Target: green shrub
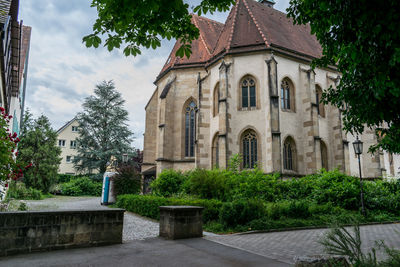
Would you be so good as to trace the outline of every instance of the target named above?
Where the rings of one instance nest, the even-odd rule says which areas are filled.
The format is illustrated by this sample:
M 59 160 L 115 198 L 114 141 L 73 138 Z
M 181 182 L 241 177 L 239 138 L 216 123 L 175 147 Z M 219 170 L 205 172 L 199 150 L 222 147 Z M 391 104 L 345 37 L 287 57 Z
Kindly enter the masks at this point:
M 115 196 L 125 194 L 136 194 L 140 193 L 141 187 L 141 174 L 137 172 L 135 168 L 132 166 L 125 166 L 118 169 L 118 174 L 112 177 L 113 185 L 113 192 Z
M 269 218 L 274 220 L 284 218 L 302 218 L 306 219 L 319 214 L 331 214 L 335 212 L 335 207 L 330 203 L 320 205 L 316 203 L 309 200 L 285 200 L 273 203 L 268 203 L 266 208 L 268 217 Z
M 189 178 L 185 181 L 184 188 L 186 192 L 192 195 L 197 196 L 200 198 L 225 200 L 226 198 L 227 185 L 226 184 L 226 172 L 222 171 L 218 169 L 209 170 L 201 169 L 196 169 L 185 174 Z
M 12 199 L 31 200 L 39 200 L 43 198 L 42 195 L 41 191 L 38 190 L 33 188 L 27 188 L 24 183 L 13 181 L 9 183 L 9 188 L 7 192 L 6 198 L 8 199 Z
M 308 176 L 300 179 L 305 180 L 312 178 L 314 179 L 314 183 L 312 192 L 310 197 L 315 200 L 320 204 L 325 203 L 331 202 L 335 206 L 339 206 L 349 210 L 359 210 L 360 200 L 360 183 L 358 178 L 346 175 L 342 173 L 337 170 L 328 172 L 323 171 L 316 175 Z
M 135 195 L 132 194 L 128 195 L 122 195 L 118 196 L 116 204 L 119 208 L 123 208 L 127 210 L 138 214 L 144 216 L 159 220 L 159 206 L 178 205 L 200 206 L 204 207 L 203 214 L 203 222 L 216 221 L 218 218 L 219 211 L 223 203 L 217 200 L 195 199 L 184 199 L 168 198 L 156 196 L 148 195 Z
M 180 171 L 176 171 L 172 169 L 166 169 L 160 174 L 158 178 L 153 181 L 150 186 L 153 193 L 157 195 L 167 197 L 172 195 L 173 194 L 177 193 L 182 192 L 182 185 L 185 179 L 185 176 Z
M 76 177 L 75 176 L 70 174 L 57 174 L 57 183 L 64 183 L 68 182 L 72 179 Z
M 92 181 L 90 178 L 86 177 L 81 177 L 83 178 L 77 178 L 73 179 L 69 182 L 62 184 L 61 185 L 61 192 L 63 195 L 74 196 L 90 195 L 95 196 L 99 196 L 101 195 L 102 187 L 102 183 Z
M 235 200 L 232 202 L 227 202 L 222 205 L 219 216 L 220 222 L 226 226 L 246 225 L 251 221 L 264 216 L 265 214 L 265 210 L 264 203 L 260 201 L 254 200 Z
M 232 179 L 228 183 L 230 187 L 230 193 L 233 199 L 242 198 L 247 199 L 252 198 L 256 198 L 261 199 L 265 201 L 274 201 L 279 198 L 279 192 L 277 192 L 276 187 L 278 180 L 278 174 L 270 175 L 265 175 L 262 171 L 258 169 L 252 170 L 246 170 L 229 177 Z
M 28 208 L 25 202 L 21 202 L 18 208 L 18 211 L 27 211 L 28 209 Z

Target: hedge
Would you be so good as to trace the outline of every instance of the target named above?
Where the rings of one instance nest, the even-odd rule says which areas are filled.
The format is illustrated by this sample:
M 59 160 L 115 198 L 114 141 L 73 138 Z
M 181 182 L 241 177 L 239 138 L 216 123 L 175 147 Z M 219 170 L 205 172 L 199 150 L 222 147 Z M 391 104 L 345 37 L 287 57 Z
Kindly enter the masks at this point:
M 185 205 L 192 206 L 200 206 L 204 207 L 203 214 L 203 222 L 216 221 L 219 219 L 219 213 L 223 203 L 218 200 L 196 199 L 187 199 L 169 198 L 147 195 L 133 195 L 122 195 L 118 196 L 116 204 L 119 208 L 123 208 L 129 211 L 137 214 L 159 220 L 159 206 L 167 206 L 171 205 L 176 206 L 181 206 Z

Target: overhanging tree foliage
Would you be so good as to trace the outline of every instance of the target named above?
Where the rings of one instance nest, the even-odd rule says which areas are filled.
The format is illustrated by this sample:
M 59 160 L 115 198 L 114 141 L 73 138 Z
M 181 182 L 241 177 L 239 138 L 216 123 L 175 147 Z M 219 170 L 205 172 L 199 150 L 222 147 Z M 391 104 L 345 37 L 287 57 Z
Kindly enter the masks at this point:
M 181 41 L 182 45 L 176 54 L 182 57 L 185 55 L 189 57 L 191 53 L 191 41 L 197 39 L 199 35 L 199 31 L 191 22 L 191 16 L 189 12 L 189 5 L 183 0 L 143 0 L 139 1 L 135 0 L 130 1 L 120 0 L 93 0 L 91 6 L 97 9 L 98 17 L 93 26 L 93 33 L 88 35 L 83 38 L 83 42 L 89 47 L 93 46 L 97 48 L 102 42 L 101 37 L 107 34 L 104 46 L 111 50 L 125 44 L 124 52 L 125 56 L 141 54 L 140 48 L 142 47 L 155 49 L 161 46 L 160 38 L 165 38 L 169 40 L 173 38 Z M 217 11 L 227 11 L 231 5 L 236 2 L 233 0 L 202 0 L 199 6 L 194 7 L 193 11 L 199 14 Z
M 331 0 L 291 0 L 287 15 L 293 18 L 295 22 L 301 24 L 310 23 L 312 31 L 317 37 L 323 49 L 323 57 L 313 63 L 318 66 L 337 65 L 338 70 L 342 75 L 336 89 L 330 87 L 323 96 L 326 103 L 330 103 L 342 109 L 345 129 L 353 133 L 361 133 L 365 126 L 376 129 L 381 139 L 379 144 L 372 147 L 372 151 L 380 147 L 389 151 L 400 153 L 400 27 L 400 2 L 396 0 L 375 1 Z
M 106 171 L 107 164 L 113 156 L 120 160 L 123 154 L 131 151 L 130 143 L 131 143 L 132 132 L 128 128 L 127 124 L 128 118 L 128 113 L 123 107 L 125 100 L 122 99 L 121 94 L 116 90 L 113 81 L 104 81 L 97 85 L 92 96 L 86 98 L 82 108 L 85 110 L 77 115 L 77 119 L 79 123 L 79 138 L 77 138 L 77 150 L 78 154 L 73 161 L 77 170 L 90 173 L 94 170 L 98 170 L 101 174 Z
M 32 187 L 47 192 L 52 184 L 56 181 L 58 169 L 61 160 L 60 155 L 62 150 L 56 145 L 57 137 L 57 133 L 53 130 L 47 117 L 42 115 L 35 119 L 32 118 L 32 114 L 27 110 L 25 113 L 23 125 L 20 138 L 21 140 L 18 146 L 17 164 L 21 166 L 30 166 L 30 168 L 25 170 L 23 177 L 24 182 L 28 187 Z

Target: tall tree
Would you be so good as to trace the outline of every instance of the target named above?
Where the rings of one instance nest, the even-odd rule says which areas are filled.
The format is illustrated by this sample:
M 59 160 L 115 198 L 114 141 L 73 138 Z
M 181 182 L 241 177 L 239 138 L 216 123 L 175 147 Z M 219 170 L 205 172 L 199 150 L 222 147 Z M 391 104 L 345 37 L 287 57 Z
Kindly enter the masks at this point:
M 361 133 L 365 126 L 376 129 L 381 139 L 379 144 L 371 148 L 372 152 L 379 147 L 390 151 L 400 153 L 400 29 L 400 2 L 396 0 L 372 1 L 363 0 L 359 1 L 349 0 L 291 0 L 288 10 L 288 16 L 292 17 L 296 23 L 303 24 L 309 23 L 312 31 L 316 36 L 323 49 L 323 58 L 314 61 L 314 66 L 336 65 L 341 74 L 341 78 L 336 89 L 331 87 L 324 93 L 323 97 L 326 103 L 330 103 L 343 110 L 344 125 L 345 129 L 353 133 Z
M 181 41 L 182 47 L 177 51 L 177 55 L 182 57 L 185 55 L 189 57 L 191 53 L 191 41 L 197 39 L 199 35 L 199 31 L 191 22 L 191 18 L 188 1 L 180 0 L 147 0 L 135 1 L 115 0 L 92 0 L 91 6 L 97 9 L 98 17 L 93 26 L 93 33 L 84 37 L 83 40 L 87 47 L 93 46 L 97 48 L 102 43 L 101 36 L 108 34 L 104 44 L 110 51 L 115 48 L 119 48 L 124 43 L 128 45 L 124 48 L 125 56 L 141 54 L 140 48 L 142 47 L 154 49 L 161 46 L 160 38 L 165 38 L 169 40 L 173 38 Z M 193 8 L 193 11 L 200 15 L 203 13 L 218 11 L 227 11 L 231 5 L 235 3 L 235 0 L 202 0 L 200 4 Z
M 25 113 L 23 127 L 20 138 L 21 140 L 18 146 L 17 164 L 21 166 L 32 166 L 24 172 L 23 179 L 24 182 L 27 186 L 36 188 L 47 193 L 51 185 L 56 181 L 58 169 L 61 160 L 60 155 L 62 150 L 56 145 L 57 135 L 56 131 L 52 129 L 49 121 L 46 116 L 42 115 L 36 119 L 32 119 L 32 115 L 28 109 Z
M 126 122 L 128 121 L 128 113 L 123 106 L 125 102 L 122 98 L 120 93 L 116 90 L 113 81 L 104 81 L 97 85 L 92 96 L 86 98 L 83 104 L 83 112 L 77 114 L 77 118 L 79 125 L 79 138 L 77 138 L 77 150 L 78 154 L 73 161 L 77 170 L 91 172 L 96 169 L 101 173 L 106 171 L 107 164 L 111 159 L 111 155 L 120 160 L 123 154 L 131 151 L 130 145 L 133 133 L 129 130 Z

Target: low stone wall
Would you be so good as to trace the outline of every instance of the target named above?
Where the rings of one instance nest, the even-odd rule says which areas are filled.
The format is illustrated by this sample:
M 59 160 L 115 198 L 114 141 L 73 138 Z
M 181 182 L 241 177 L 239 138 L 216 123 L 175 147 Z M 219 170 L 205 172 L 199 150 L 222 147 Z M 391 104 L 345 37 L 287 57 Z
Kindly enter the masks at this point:
M 0 212 L 0 256 L 39 251 L 105 245 L 122 243 L 122 237 L 124 209 L 107 209 L 105 210 L 84 210 L 52 211 Z

